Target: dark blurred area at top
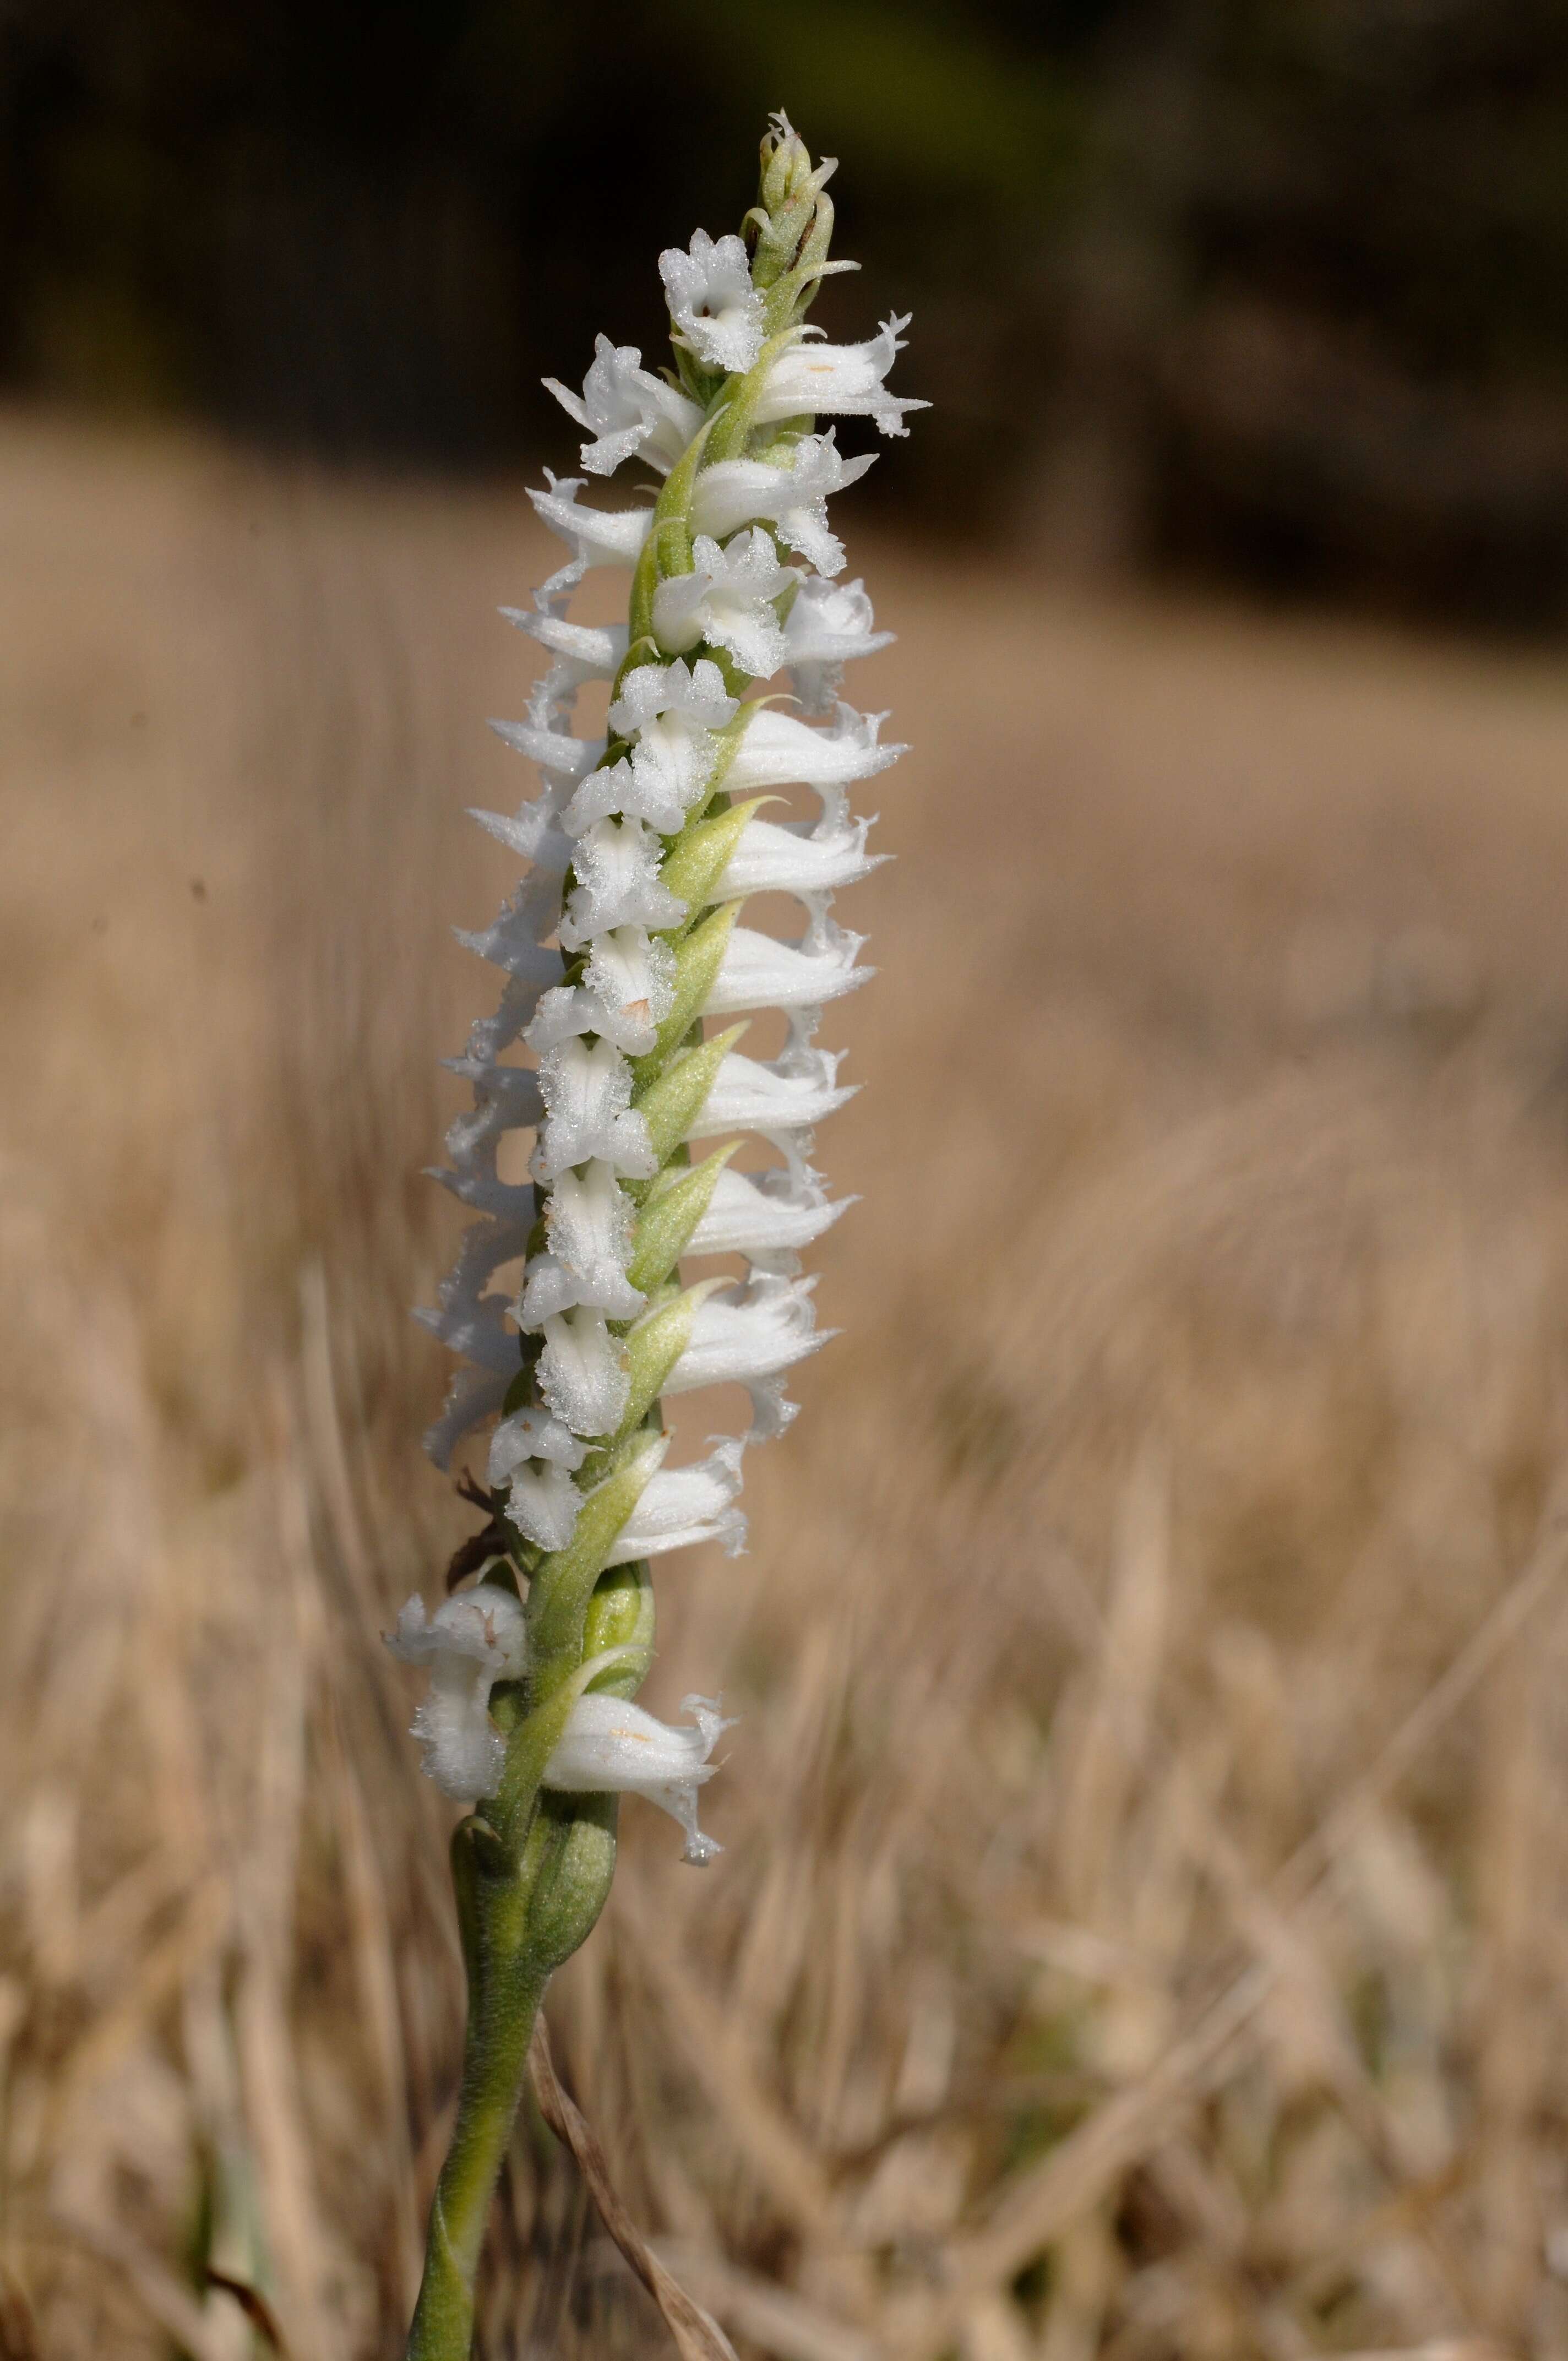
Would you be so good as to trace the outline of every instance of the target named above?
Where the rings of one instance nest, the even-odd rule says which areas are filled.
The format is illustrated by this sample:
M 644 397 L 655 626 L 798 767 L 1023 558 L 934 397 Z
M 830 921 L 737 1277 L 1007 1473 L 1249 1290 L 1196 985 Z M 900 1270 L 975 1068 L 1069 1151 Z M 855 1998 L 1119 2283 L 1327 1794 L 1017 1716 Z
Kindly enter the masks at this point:
M 204 415 L 268 444 L 359 464 L 488 468 L 546 457 L 569 469 L 576 437 L 537 383 L 544 370 L 578 381 L 598 328 L 662 359 L 658 247 L 735 226 L 753 194 L 756 141 L 769 109 L 784 104 L 816 151 L 840 153 L 839 247 L 867 269 L 826 289 L 816 315 L 834 333 L 865 335 L 892 308 L 915 310 L 916 340 L 894 383 L 936 399 L 881 491 L 904 521 L 1094 567 L 1140 566 L 1494 630 L 1557 632 L 1568 620 L 1568 0 L 988 0 L 745 6 L 412 0 L 365 9 L 329 0 L 15 0 L 0 29 L 0 377 L 29 396 Z

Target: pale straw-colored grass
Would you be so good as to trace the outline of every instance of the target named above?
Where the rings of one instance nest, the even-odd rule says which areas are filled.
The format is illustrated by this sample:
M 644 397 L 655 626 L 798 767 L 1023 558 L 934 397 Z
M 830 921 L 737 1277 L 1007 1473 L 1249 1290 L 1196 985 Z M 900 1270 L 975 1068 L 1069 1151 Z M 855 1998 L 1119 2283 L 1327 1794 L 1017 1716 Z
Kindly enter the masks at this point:
M 800 1423 L 748 1466 L 752 1554 L 665 1567 L 654 1704 L 719 1686 L 740 1720 L 707 1814 L 728 1851 L 707 1877 L 682 1869 L 669 1825 L 632 1805 L 607 1919 L 551 1994 L 555 2052 L 635 2217 L 743 2350 L 788 2361 L 1117 2361 L 1393 2353 L 1453 2361 L 1568 2348 L 1566 1312 L 1568 1308 L 1568 690 L 1551 666 L 1175 607 L 1110 606 L 885 547 L 858 552 L 901 645 L 854 685 L 917 749 L 880 787 L 891 869 L 856 896 L 882 976 L 832 1023 L 867 1089 L 820 1143 L 835 1182 L 865 1197 L 821 1252 L 823 1313 L 847 1333 L 799 1377 Z M 460 2009 L 439 1804 L 404 1736 L 411 1691 L 377 1636 L 474 1521 L 416 1451 L 445 1372 L 407 1315 L 449 1250 L 455 1212 L 419 1176 L 458 1096 L 436 1069 L 494 987 L 444 930 L 488 916 L 506 866 L 459 813 L 525 787 L 480 717 L 520 710 L 531 650 L 490 618 L 550 564 L 518 490 L 375 489 L 14 415 L 0 432 L 5 778 L 0 1754 L 6 1812 L 0 1889 L 0 2353 L 242 2360 L 253 2334 L 204 2263 L 264 2292 L 298 2361 L 395 2355 L 452 2092 Z M 535 2117 L 505 2190 L 483 2310 L 487 2355 L 646 2355 L 673 2348 Z

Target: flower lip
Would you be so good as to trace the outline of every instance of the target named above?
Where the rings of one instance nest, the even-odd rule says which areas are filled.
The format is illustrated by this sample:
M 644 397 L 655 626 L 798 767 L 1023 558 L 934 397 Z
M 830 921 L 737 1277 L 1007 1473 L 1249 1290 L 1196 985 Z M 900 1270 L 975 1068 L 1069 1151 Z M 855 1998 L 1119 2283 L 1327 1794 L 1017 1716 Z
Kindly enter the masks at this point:
M 705 1867 L 722 1848 L 696 1826 L 696 1789 L 712 1776 L 717 1766 L 708 1760 L 719 1735 L 735 1724 L 722 1715 L 718 1701 L 691 1695 L 683 1699 L 681 1710 L 692 1716 L 696 1728 L 684 1729 L 664 1723 L 635 1702 L 590 1691 L 574 1703 L 565 1730 L 544 1770 L 543 1785 L 565 1793 L 627 1793 L 641 1795 L 676 1819 L 685 1834 L 685 1860 Z
M 676 336 L 707 368 L 730 374 L 750 371 L 761 354 L 764 331 L 764 299 L 753 287 L 745 247 L 740 236 L 729 233 L 716 241 L 699 227 L 685 252 L 674 247 L 661 253 L 659 266 Z
M 431 1689 L 415 1713 L 411 1732 L 422 1742 L 426 1772 L 452 1799 L 469 1803 L 493 1793 L 504 1763 L 505 1746 L 488 1714 L 490 1692 L 499 1680 L 519 1678 L 526 1668 L 527 1646 L 523 1611 L 514 1594 L 498 1586 L 482 1584 L 448 1598 L 431 1618 L 416 1594 L 407 1601 L 385 1643 L 401 1661 L 429 1666 Z
M 638 456 L 666 475 L 703 423 L 697 406 L 680 391 L 641 368 L 640 348 L 614 346 L 600 334 L 580 397 L 551 377 L 542 380 L 570 415 L 591 437 L 581 446 L 582 464 L 592 475 L 608 476 L 626 458 Z

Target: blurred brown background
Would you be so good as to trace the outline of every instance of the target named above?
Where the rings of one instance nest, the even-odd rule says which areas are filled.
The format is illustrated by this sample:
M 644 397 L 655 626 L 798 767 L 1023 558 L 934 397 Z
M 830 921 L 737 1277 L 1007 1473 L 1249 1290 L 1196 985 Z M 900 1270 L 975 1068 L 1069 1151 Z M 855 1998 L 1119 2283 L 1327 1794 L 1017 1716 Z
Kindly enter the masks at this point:
M 705 1878 L 681 1869 L 669 1825 L 632 1805 L 612 1905 L 549 2003 L 557 2054 L 632 2210 L 750 2361 L 1288 2361 L 1321 2353 L 1467 2361 L 1568 2350 L 1566 1335 L 1568 1318 L 1568 691 L 1561 646 L 1568 572 L 1568 11 L 1420 0 L 1201 5 L 547 12 L 507 0 L 353 10 L 51 4 L 5 18 L 0 270 L 0 745 L 3 751 L 0 1485 L 0 2356 L 249 2357 L 267 2349 L 209 2268 L 264 2290 L 296 2359 L 395 2356 L 454 2084 L 460 2004 L 439 1804 L 405 1735 L 411 1691 L 377 1636 L 474 1521 L 416 1447 L 446 1372 L 407 1317 L 451 1254 L 455 1210 L 423 1179 L 460 1093 L 441 1069 L 494 983 L 453 940 L 511 881 L 462 811 L 531 790 L 481 718 L 521 711 L 532 651 L 491 616 L 554 565 L 521 487 L 576 446 L 535 379 L 583 370 L 596 329 L 656 346 L 658 247 L 740 218 L 769 105 L 841 156 L 841 247 L 866 264 L 823 301 L 846 333 L 914 307 L 899 386 L 937 399 L 837 520 L 898 644 L 849 686 L 915 749 L 880 785 L 886 869 L 850 902 L 882 974 L 827 1027 L 865 1090 L 818 1143 L 835 1184 L 864 1196 L 817 1257 L 834 1345 L 799 1376 L 800 1422 L 748 1465 L 751 1554 L 666 1565 L 653 1705 L 718 1686 L 741 1720 L 705 1816 L 728 1850 Z M 487 2356 L 638 2356 L 672 2350 L 549 2134 L 531 2117 L 510 2168 L 484 2306 Z

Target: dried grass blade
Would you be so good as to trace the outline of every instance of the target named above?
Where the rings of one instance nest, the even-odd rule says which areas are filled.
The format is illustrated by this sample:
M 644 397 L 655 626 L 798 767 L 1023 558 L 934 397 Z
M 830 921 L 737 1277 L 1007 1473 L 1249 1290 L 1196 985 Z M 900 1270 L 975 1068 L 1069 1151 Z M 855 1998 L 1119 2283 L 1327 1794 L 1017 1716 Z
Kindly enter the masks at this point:
M 270 2307 L 258 2290 L 248 2283 L 208 2265 L 203 2272 L 207 2285 L 226 2293 L 235 2301 L 250 2323 L 283 2361 L 289 2361 L 288 2348 L 280 2325 Z
M 596 2136 L 556 2077 L 545 2021 L 542 2015 L 536 2023 L 529 2055 L 531 2085 L 547 2125 L 569 2149 L 577 2163 L 607 2232 L 659 2307 L 684 2361 L 737 2361 L 734 2350 L 718 2323 L 684 2290 L 646 2243 L 611 2181 L 603 2152 Z

